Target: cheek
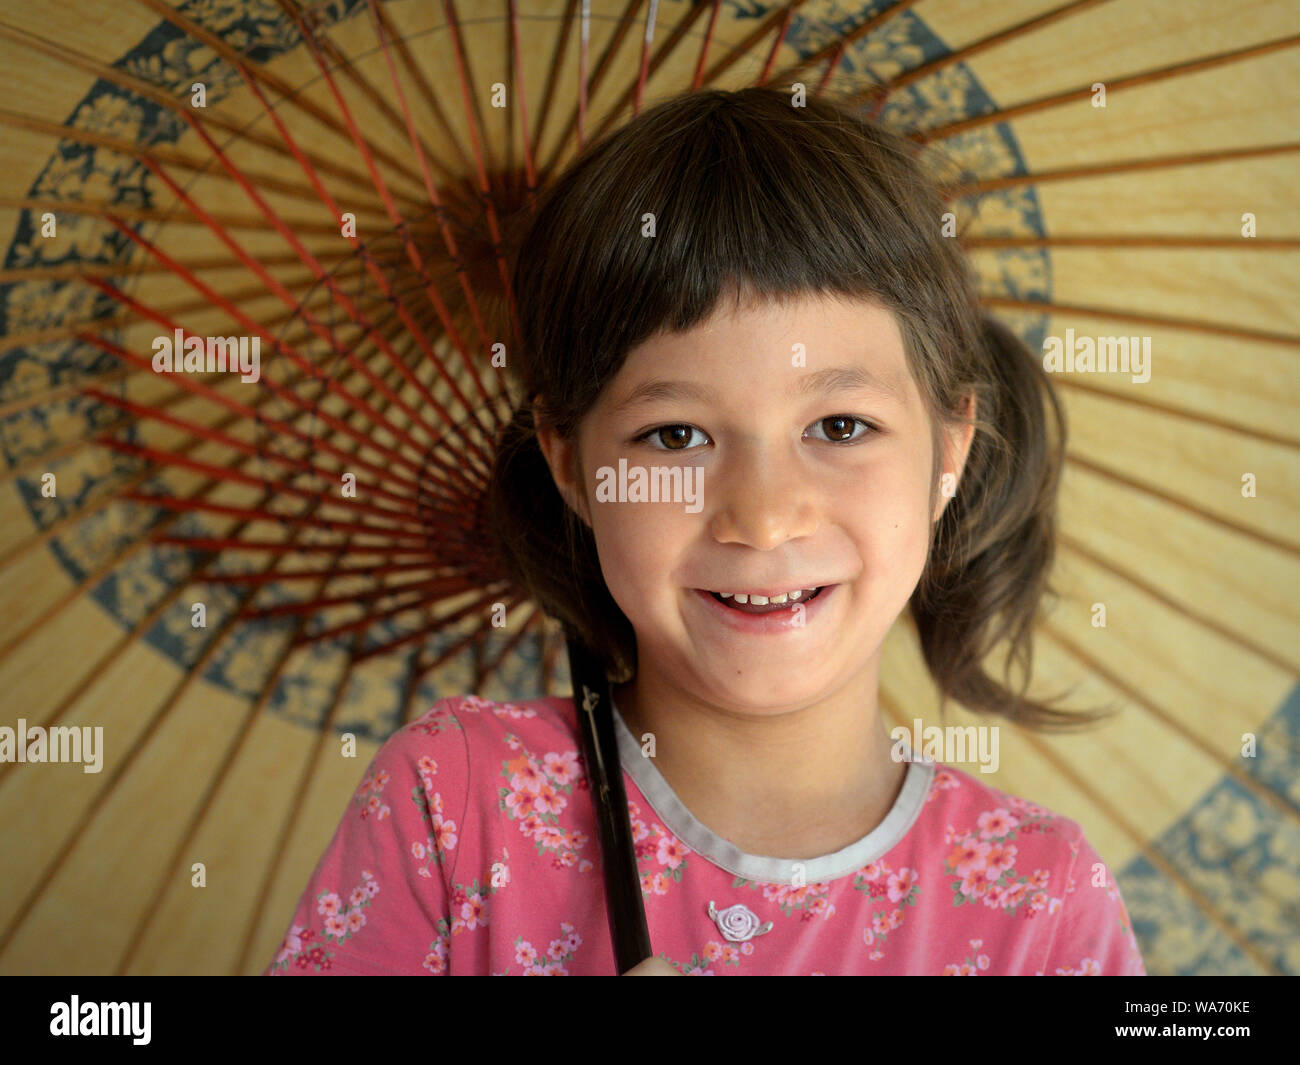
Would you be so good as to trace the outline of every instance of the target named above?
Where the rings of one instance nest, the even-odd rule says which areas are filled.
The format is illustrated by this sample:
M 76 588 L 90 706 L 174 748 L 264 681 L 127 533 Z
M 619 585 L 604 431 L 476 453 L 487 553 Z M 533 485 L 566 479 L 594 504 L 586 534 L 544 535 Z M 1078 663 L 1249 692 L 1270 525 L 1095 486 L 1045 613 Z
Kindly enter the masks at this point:
M 685 532 L 675 528 L 669 515 L 653 504 L 597 503 L 594 507 L 594 535 L 603 576 L 612 597 L 631 621 L 644 615 L 656 596 L 671 584 L 672 545 L 684 542 Z
M 929 470 L 919 460 L 909 460 L 885 463 L 873 469 L 844 497 L 853 499 L 853 523 L 868 572 L 884 580 L 918 578 L 924 566 L 928 543 L 930 507 Z

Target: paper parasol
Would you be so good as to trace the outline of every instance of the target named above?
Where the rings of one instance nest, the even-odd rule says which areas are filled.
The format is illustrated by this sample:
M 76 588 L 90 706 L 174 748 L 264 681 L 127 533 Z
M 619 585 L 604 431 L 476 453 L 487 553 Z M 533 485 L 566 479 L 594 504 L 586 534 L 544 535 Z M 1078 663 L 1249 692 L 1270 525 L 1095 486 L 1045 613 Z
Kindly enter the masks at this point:
M 1296 285 L 1297 13 L 1287 1 L 1236 9 L 1209 2 L 942 3 L 499 3 L 475 5 L 132 0 L 116 4 L 4 5 L 4 264 L 0 364 L 5 470 L 0 552 L 2 726 L 103 726 L 102 772 L 66 765 L 0 764 L 0 967 L 6 972 L 260 972 L 357 779 L 356 761 L 338 757 L 339 735 L 353 733 L 362 757 L 439 696 L 470 691 L 505 700 L 567 691 L 563 635 L 493 569 L 479 506 L 495 431 L 517 399 L 492 347 L 511 344 L 508 249 L 534 198 L 575 151 L 653 101 L 695 87 L 863 85 L 862 107 L 960 164 L 947 189 L 990 307 L 1034 347 L 1069 336 L 1150 338 L 1150 377 L 1076 370 L 1056 375 L 1071 429 L 1055 581 L 1063 601 L 1038 632 L 1036 674 L 1046 692 L 1078 682 L 1081 701 L 1124 703 L 1121 719 L 1086 735 L 1052 739 L 1007 728 L 996 785 L 1074 817 L 1117 872 L 1150 972 L 1300 972 L 1296 762 L 1300 743 Z M 261 379 L 152 372 L 153 341 L 174 332 L 261 338 Z M 906 621 L 887 640 L 881 698 L 891 725 L 936 721 L 934 690 Z M 196 861 L 223 885 L 219 894 L 190 885 Z

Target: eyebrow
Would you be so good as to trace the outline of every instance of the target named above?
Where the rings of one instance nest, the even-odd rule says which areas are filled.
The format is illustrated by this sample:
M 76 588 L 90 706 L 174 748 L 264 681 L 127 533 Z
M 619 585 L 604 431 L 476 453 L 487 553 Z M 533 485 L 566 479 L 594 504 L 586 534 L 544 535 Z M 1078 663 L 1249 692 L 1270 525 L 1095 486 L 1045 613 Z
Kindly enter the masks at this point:
M 792 390 L 794 394 L 802 396 L 823 395 L 846 390 L 868 390 L 901 402 L 904 396 L 892 378 L 885 379 L 860 366 L 829 368 L 801 376 Z M 690 382 L 674 380 L 650 380 L 638 386 L 613 408 L 617 414 L 641 404 L 659 400 L 695 400 L 710 404 L 717 404 L 717 396 L 710 388 Z

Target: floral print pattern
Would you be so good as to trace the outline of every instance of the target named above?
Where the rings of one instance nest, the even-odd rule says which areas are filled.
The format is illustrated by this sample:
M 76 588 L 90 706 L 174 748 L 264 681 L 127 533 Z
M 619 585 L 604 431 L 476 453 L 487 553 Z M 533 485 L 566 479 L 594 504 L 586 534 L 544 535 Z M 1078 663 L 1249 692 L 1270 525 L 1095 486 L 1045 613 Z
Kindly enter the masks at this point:
M 391 809 L 382 799 L 382 792 L 389 779 L 388 773 L 381 770 L 373 775 L 367 775 L 363 780 L 353 798 L 353 803 L 360 808 L 360 815 L 362 819 L 372 816 L 381 821 L 391 815 Z
M 515 938 L 515 961 L 523 967 L 521 975 L 538 976 L 571 975 L 565 965 L 572 963 L 583 940 L 570 923 L 562 922 L 560 926 L 561 936 L 551 941 L 543 954 L 522 936 Z
M 979 903 L 1002 911 L 1009 916 L 1021 913 L 1028 919 L 1045 910 L 1054 914 L 1063 900 L 1049 896 L 1046 890 L 1052 877 L 1049 870 L 1039 867 L 1030 875 L 1020 875 L 1014 867 L 1020 849 L 1012 840 L 1041 830 L 1054 818 L 1040 807 L 1027 804 L 1016 813 L 1001 807 L 979 813 L 975 827 L 964 833 L 955 833 L 949 825 L 944 839 L 954 846 L 945 859 L 944 873 L 951 878 L 954 906 Z
M 635 855 L 638 864 L 643 895 L 667 895 L 671 884 L 680 883 L 688 865 L 687 856 L 689 852 L 684 844 L 658 822 L 648 822 L 641 817 L 641 807 L 629 798 L 628 809 Z
M 991 963 L 989 957 L 986 953 L 978 953 L 983 944 L 981 939 L 971 939 L 969 943 L 971 950 L 961 963 L 950 963 L 944 967 L 943 975 L 959 976 L 978 975 L 984 971 L 988 970 Z
M 577 714 L 571 699 L 551 697 L 513 705 L 469 696 L 445 699 L 389 739 L 374 757 L 288 923 L 288 931 L 265 971 L 270 975 L 354 973 L 545 975 L 614 975 L 593 804 L 579 751 Z M 852 974 L 1037 975 L 1144 974 L 1142 960 L 1120 892 L 1076 823 L 952 767 L 932 765 L 923 795 L 911 790 L 910 822 L 867 863 L 842 875 L 805 884 L 747 879 L 690 846 L 625 769 L 623 778 L 645 913 L 655 954 L 685 975 Z
M 316 912 L 323 920 L 320 932 L 297 924 L 292 925 L 272 965 L 272 969 L 283 972 L 293 965 L 299 969 L 314 968 L 318 973 L 332 968 L 335 952 L 327 947 L 330 943 L 339 947 L 362 930 L 367 920 L 365 910 L 380 890 L 378 882 L 369 870 L 362 870 L 360 883 L 349 893 L 346 904 L 336 892 L 326 890 L 317 895 Z
M 433 778 L 437 772 L 437 761 L 428 755 L 420 757 L 416 764 L 420 783 L 411 789 L 410 798 L 415 805 L 427 830 L 426 839 L 411 842 L 410 852 L 412 857 L 419 865 L 417 871 L 419 876 L 428 879 L 432 877 L 431 867 L 436 863 L 441 864 L 457 844 L 457 824 L 445 816 L 441 794 L 433 790 Z
M 564 827 L 560 816 L 568 806 L 575 787 L 585 788 L 586 782 L 576 750 L 548 751 L 539 758 L 527 752 L 518 737 L 507 733 L 506 742 L 511 749 L 521 751 L 516 757 L 501 761 L 500 774 L 509 784 L 498 789 L 499 809 L 517 823 L 520 832 L 532 841 L 538 854 L 548 857 L 555 868 L 577 867 L 579 873 L 593 869 L 593 862 L 581 854 L 590 840 L 585 833 Z
M 883 859 L 866 866 L 853 876 L 853 887 L 875 902 L 891 904 L 887 909 L 872 909 L 870 923 L 862 931 L 863 944 L 870 949 L 868 961 L 880 961 L 884 956 L 883 947 L 890 933 L 902 926 L 904 919 L 904 907 L 916 905 L 920 895 L 919 877 L 915 870 L 905 867 L 895 870 Z

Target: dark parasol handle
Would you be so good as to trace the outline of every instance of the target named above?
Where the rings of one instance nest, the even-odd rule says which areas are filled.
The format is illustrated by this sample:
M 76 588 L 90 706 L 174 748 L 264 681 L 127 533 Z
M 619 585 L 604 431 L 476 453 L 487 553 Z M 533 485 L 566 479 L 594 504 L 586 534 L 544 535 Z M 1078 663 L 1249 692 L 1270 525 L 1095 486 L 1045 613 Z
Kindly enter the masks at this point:
M 596 815 L 609 925 L 619 975 L 652 956 L 652 952 L 627 809 L 627 801 L 615 732 L 610 688 L 599 659 L 571 632 L 566 638 L 584 760 Z

